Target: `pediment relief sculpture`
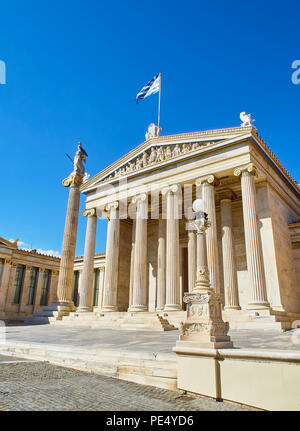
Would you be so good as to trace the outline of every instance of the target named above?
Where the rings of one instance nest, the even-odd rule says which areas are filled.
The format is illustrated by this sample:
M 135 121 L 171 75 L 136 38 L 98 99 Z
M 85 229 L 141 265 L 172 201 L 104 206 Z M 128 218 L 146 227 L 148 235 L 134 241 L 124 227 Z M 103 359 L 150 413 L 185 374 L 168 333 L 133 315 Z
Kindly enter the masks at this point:
M 213 144 L 216 142 L 210 141 L 204 142 L 197 142 L 189 144 L 184 143 L 184 144 L 167 145 L 152 147 L 124 165 L 102 180 L 103 181 L 114 178 L 120 177 L 129 173 L 137 171 L 175 158 L 196 151 L 202 147 L 205 147 Z

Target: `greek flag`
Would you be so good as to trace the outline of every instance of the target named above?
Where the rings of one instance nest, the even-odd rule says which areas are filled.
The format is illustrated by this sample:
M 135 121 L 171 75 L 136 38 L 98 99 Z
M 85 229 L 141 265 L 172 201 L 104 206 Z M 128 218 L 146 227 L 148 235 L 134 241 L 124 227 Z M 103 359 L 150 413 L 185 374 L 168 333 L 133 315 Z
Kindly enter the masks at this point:
M 137 104 L 138 104 L 139 99 L 143 99 L 146 97 L 152 95 L 150 94 L 154 94 L 160 90 L 160 86 L 161 74 L 159 73 L 141 89 L 139 93 L 137 94 L 136 99 Z

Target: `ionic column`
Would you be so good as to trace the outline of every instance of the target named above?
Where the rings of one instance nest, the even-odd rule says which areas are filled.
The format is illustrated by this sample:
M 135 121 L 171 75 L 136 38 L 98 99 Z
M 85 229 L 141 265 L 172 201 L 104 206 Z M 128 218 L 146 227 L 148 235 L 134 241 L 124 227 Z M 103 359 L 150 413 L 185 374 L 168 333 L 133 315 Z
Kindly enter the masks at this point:
M 223 265 L 224 290 L 225 292 L 225 309 L 229 309 L 240 310 L 238 290 L 237 274 L 235 262 L 235 257 L 233 241 L 232 222 L 232 212 L 231 203 L 235 196 L 233 192 L 228 190 L 222 193 L 220 201 L 221 211 L 222 235 L 222 243 Z
M 166 255 L 166 302 L 164 310 L 166 311 L 179 310 L 182 308 L 180 304 L 179 294 L 180 290 L 179 255 L 179 229 L 178 206 L 178 194 L 179 189 L 177 185 L 173 185 L 165 188 L 162 191 L 162 195 L 166 195 L 167 203 L 167 212 Z
M 57 301 L 56 305 L 60 305 L 65 306 L 71 309 L 74 309 L 74 305 L 72 299 L 73 277 L 75 252 L 77 231 L 80 194 L 80 186 L 82 183 L 82 177 L 72 174 L 68 178 L 63 181 L 63 185 L 70 188 L 67 212 L 66 217 L 61 259 L 59 277 L 57 291 Z
M 3 259 L 3 266 L 1 278 L 0 297 L 0 311 L 4 311 L 5 307 L 6 300 L 9 286 L 10 272 L 11 271 L 10 262 L 8 259 Z
M 21 293 L 18 312 L 25 312 L 26 310 L 27 301 L 29 282 L 31 269 L 32 267 L 28 265 L 26 265 L 24 279 Z
M 45 268 L 38 267 L 38 277 L 35 295 L 34 302 L 34 308 L 33 310 L 34 312 L 39 310 L 41 306 L 40 307 L 40 302 L 42 287 L 43 279 L 43 275 Z
M 51 276 L 49 294 L 49 303 L 51 303 L 56 300 L 58 280 L 59 275 L 59 271 L 53 270 L 51 272 Z
M 118 311 L 117 302 L 117 294 L 118 272 L 119 248 L 119 225 L 118 202 L 115 202 L 107 205 L 106 210 L 108 213 L 108 227 L 107 232 L 106 255 L 106 262 L 105 277 L 103 297 L 103 302 L 101 311 L 105 312 L 109 312 Z
M 99 290 L 98 305 L 98 309 L 101 310 L 103 301 L 103 297 L 104 281 L 104 276 L 105 272 L 104 271 L 104 267 L 100 267 L 99 270 Z
M 128 311 L 132 312 L 143 311 L 147 311 L 147 293 L 146 276 L 147 254 L 147 229 L 148 207 L 148 197 L 146 193 L 142 193 L 142 194 L 133 198 L 132 202 L 137 204 L 136 215 L 136 229 L 135 236 L 134 257 L 133 280 L 132 303 Z
M 165 306 L 166 300 L 166 221 L 159 217 L 158 236 L 158 247 L 157 270 L 157 302 L 156 311 L 163 311 Z
M 136 225 L 136 221 L 134 218 L 132 226 L 132 233 L 131 252 L 130 272 L 130 277 L 129 296 L 129 308 L 131 307 L 132 303 L 133 288 L 134 272 L 134 263 L 135 255 L 134 257 L 135 249 L 135 241 Z
M 235 169 L 233 174 L 236 176 L 241 176 L 241 183 L 243 210 L 246 250 L 247 264 L 251 296 L 251 300 L 248 305 L 248 309 L 265 309 L 270 307 L 267 297 L 266 287 L 261 240 L 258 223 L 256 196 L 255 183 L 254 177 L 256 174 L 256 170 L 253 164 L 251 162 L 249 165 Z
M 84 254 L 83 265 L 83 273 L 80 281 L 79 290 L 80 293 L 79 298 L 79 305 L 77 309 L 77 313 L 84 312 L 88 312 L 92 311 L 93 278 L 94 274 L 94 266 L 95 244 L 96 236 L 97 218 L 96 211 L 94 208 L 83 211 L 83 216 L 86 217 L 87 215 L 87 226 L 86 233 Z
M 204 200 L 205 208 L 205 212 L 209 214 L 209 219 L 211 222 L 211 226 L 207 230 L 206 236 L 207 248 L 208 265 L 210 276 L 210 281 L 212 287 L 219 296 L 220 294 L 219 264 L 218 254 L 217 231 L 216 217 L 215 198 L 215 186 L 219 185 L 219 181 L 214 175 L 210 175 L 199 179 L 195 182 L 197 186 L 202 185 L 202 199 Z
M 188 291 L 190 292 L 194 289 L 196 280 L 196 233 L 194 230 L 188 232 Z

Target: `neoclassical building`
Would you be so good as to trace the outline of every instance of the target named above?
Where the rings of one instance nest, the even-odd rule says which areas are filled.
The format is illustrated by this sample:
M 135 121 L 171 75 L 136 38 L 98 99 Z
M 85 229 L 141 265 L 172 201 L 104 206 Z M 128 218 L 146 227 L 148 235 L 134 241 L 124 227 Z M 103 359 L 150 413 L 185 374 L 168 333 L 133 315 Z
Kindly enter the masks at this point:
M 21 321 L 34 313 L 38 316 L 42 311 L 44 306 L 48 306 L 56 299 L 57 293 L 57 287 L 60 264 L 60 258 L 54 257 L 39 253 L 33 249 L 31 251 L 19 249 L 16 241 L 12 242 L 0 237 L 0 318 L 8 321 L 15 320 Z M 92 299 L 95 309 L 101 308 L 101 303 L 104 279 L 105 261 L 105 254 L 95 254 L 94 259 L 93 292 Z M 78 304 L 78 287 L 83 268 L 83 257 L 75 257 L 74 266 L 74 278 L 72 298 L 76 307 Z M 30 322 L 30 318 L 25 321 Z
M 254 127 L 247 126 L 167 136 L 158 136 L 150 138 L 82 185 L 80 191 L 86 195 L 86 209 L 83 214 L 87 220 L 87 228 L 82 281 L 79 288 L 80 299 L 76 314 L 72 313 L 72 319 L 93 311 L 93 258 L 95 247 L 97 217 L 106 217 L 108 223 L 106 253 L 106 263 L 103 292 L 97 313 L 98 320 L 113 315 L 118 321 L 118 327 L 122 328 L 122 320 L 128 326 L 128 316 L 144 316 L 148 313 L 160 313 L 171 323 L 178 324 L 185 307 L 183 300 L 184 292 L 191 290 L 195 282 L 196 254 L 196 233 L 188 228 L 188 222 L 192 216 L 192 202 L 197 197 L 203 197 L 211 226 L 207 231 L 207 252 L 211 284 L 222 299 L 225 319 L 234 322 L 238 321 L 265 322 L 285 329 L 290 327 L 292 321 L 300 317 L 300 286 L 299 282 L 300 260 L 299 248 L 300 188 L 258 134 Z

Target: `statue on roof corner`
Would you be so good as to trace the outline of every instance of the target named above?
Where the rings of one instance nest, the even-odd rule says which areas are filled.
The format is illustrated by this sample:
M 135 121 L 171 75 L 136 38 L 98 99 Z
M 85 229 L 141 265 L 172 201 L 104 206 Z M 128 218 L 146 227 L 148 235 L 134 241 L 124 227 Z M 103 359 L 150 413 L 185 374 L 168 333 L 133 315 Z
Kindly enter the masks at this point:
M 160 136 L 160 133 L 162 129 L 157 126 L 153 123 L 151 123 L 148 127 L 148 129 L 145 135 L 146 140 L 147 140 L 153 137 L 157 137 Z
M 244 127 L 253 126 L 253 123 L 255 120 L 251 118 L 251 114 L 246 114 L 246 112 L 241 112 L 240 114 L 240 118 L 242 122 L 241 127 Z

